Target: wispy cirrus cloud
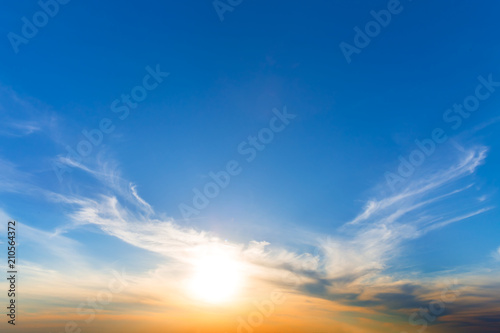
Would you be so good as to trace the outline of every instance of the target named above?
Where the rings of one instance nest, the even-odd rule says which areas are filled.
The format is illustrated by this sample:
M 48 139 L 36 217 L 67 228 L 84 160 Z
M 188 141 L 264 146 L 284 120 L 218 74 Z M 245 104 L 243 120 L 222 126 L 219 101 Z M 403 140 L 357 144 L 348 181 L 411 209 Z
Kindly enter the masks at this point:
M 285 249 L 261 240 L 250 240 L 245 244 L 227 242 L 211 232 L 183 226 L 171 218 L 165 218 L 140 196 L 136 185 L 122 177 L 117 163 L 103 160 L 99 154 L 94 166 L 67 163 L 68 167 L 91 176 L 99 186 L 93 187 L 94 194 L 86 194 L 82 190 L 71 193 L 59 193 L 35 187 L 34 193 L 42 194 L 45 199 L 64 206 L 71 222 L 60 226 L 52 233 L 39 234 L 48 239 L 48 234 L 63 237 L 64 233 L 86 226 L 95 226 L 105 233 L 135 247 L 163 256 L 166 263 L 159 263 L 157 269 L 163 274 L 176 266 L 176 279 L 186 276 L 199 256 L 213 249 L 221 249 L 240 262 L 249 279 L 261 284 L 266 283 L 284 288 L 291 288 L 284 277 L 291 273 L 294 277 L 294 294 L 321 299 L 336 304 L 336 308 L 365 317 L 360 308 L 369 307 L 373 315 L 391 314 L 404 320 L 408 313 L 395 311 L 397 307 L 409 310 L 426 302 L 432 291 L 439 289 L 437 281 L 423 282 L 421 275 L 389 274 L 387 269 L 397 267 L 398 259 L 405 241 L 418 238 L 430 232 L 467 219 L 492 209 L 487 200 L 476 200 L 460 207 L 452 203 L 460 194 L 475 190 L 474 180 L 469 178 L 486 159 L 487 148 L 475 147 L 457 154 L 458 162 L 413 179 L 406 188 L 397 193 L 372 199 L 360 213 L 337 232 L 330 235 L 316 235 L 314 243 L 308 244 L 315 249 L 310 253 Z M 23 186 L 26 180 L 14 164 L 6 164 L 4 169 L 9 170 L 12 188 Z M 148 272 L 135 277 L 135 284 L 146 281 L 153 286 L 161 277 L 147 278 Z M 171 290 L 175 290 L 175 284 L 171 284 Z
M 41 131 L 41 127 L 39 124 L 32 122 L 13 121 L 9 123 L 3 123 L 3 127 L 0 131 L 0 135 L 14 137 L 20 137 L 29 135 L 35 132 Z
M 335 237 L 331 236 L 322 242 L 321 249 L 324 255 L 322 265 L 325 275 L 333 279 L 344 279 L 350 283 L 371 278 L 388 267 L 389 261 L 397 257 L 404 241 L 418 238 L 429 232 L 483 213 L 493 208 L 478 200 L 481 204 L 470 203 L 467 207 L 457 207 L 454 203 L 456 196 L 463 192 L 473 190 L 473 182 L 464 178 L 474 173 L 481 164 L 485 162 L 487 149 L 483 147 L 476 147 L 459 154 L 457 163 L 451 166 L 444 167 L 442 171 L 435 171 L 413 179 L 407 187 L 396 193 L 369 200 L 363 211 L 341 228 L 342 234 Z M 470 182 L 463 185 L 463 181 Z
M 55 115 L 51 112 L 49 107 L 37 100 L 32 98 L 22 97 L 10 88 L 0 85 L 0 135 L 11 139 L 27 136 L 39 132 L 44 132 L 50 136 L 52 136 L 51 132 L 54 128 L 56 121 Z
M 417 238 L 429 232 L 483 213 L 493 207 L 472 207 L 462 210 L 447 210 L 446 205 L 437 205 L 464 191 L 471 191 L 472 184 L 457 186 L 456 182 L 473 173 L 486 159 L 486 150 L 483 146 L 467 151 L 456 165 L 422 179 L 417 179 L 401 192 L 389 197 L 371 200 L 362 213 L 352 221 L 347 223 L 343 229 L 344 234 L 325 237 L 317 234 L 316 255 L 305 253 L 295 253 L 274 248 L 270 243 L 251 241 L 248 245 L 232 244 L 243 257 L 261 265 L 286 268 L 292 271 L 301 271 L 305 278 L 314 277 L 323 281 L 345 281 L 349 284 L 362 282 L 375 277 L 387 267 L 390 260 L 399 255 L 400 245 L 406 240 Z M 201 248 L 207 244 L 224 244 L 217 236 L 210 233 L 180 226 L 172 219 L 163 219 L 152 217 L 156 215 L 152 207 L 139 197 L 135 185 L 122 179 L 116 170 L 108 168 L 106 163 L 99 172 L 81 168 L 106 183 L 114 189 L 118 196 L 101 195 L 98 199 L 80 199 L 76 210 L 70 216 L 78 225 L 87 224 L 96 225 L 107 233 L 135 246 L 182 260 L 189 258 L 188 253 L 193 253 L 193 248 Z M 129 208 L 123 205 L 119 197 L 136 204 Z
M 370 221 L 370 219 L 376 219 L 380 220 L 380 216 L 388 216 L 387 212 L 397 206 L 404 206 L 418 199 L 421 199 L 439 189 L 443 187 L 448 183 L 459 179 L 474 172 L 478 166 L 482 164 L 486 158 L 487 150 L 485 147 L 476 147 L 465 152 L 465 156 L 457 164 L 450 167 L 446 170 L 442 172 L 436 172 L 425 177 L 415 179 L 405 188 L 393 195 L 379 199 L 370 200 L 367 204 L 362 213 L 346 224 L 349 225 L 355 225 L 362 222 Z M 437 197 L 424 202 L 428 204 L 441 198 Z M 422 206 L 417 206 L 413 208 L 419 208 Z
M 495 251 L 494 251 L 492 255 L 495 260 L 500 261 L 500 247 Z

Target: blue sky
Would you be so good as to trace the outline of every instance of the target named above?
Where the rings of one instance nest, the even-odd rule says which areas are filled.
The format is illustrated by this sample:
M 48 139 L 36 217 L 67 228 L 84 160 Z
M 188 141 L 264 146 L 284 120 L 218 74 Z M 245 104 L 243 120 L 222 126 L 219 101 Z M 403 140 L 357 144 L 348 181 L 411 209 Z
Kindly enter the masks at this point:
M 138 274 L 176 258 L 167 248 L 157 251 L 143 244 L 148 230 L 125 231 L 116 220 L 138 223 L 171 223 L 173 229 L 211 234 L 227 242 L 249 247 L 252 241 L 269 242 L 272 249 L 298 254 L 312 253 L 330 278 L 337 275 L 334 265 L 358 272 L 344 262 L 348 261 L 390 277 L 415 276 L 417 280 L 454 273 L 462 274 L 498 268 L 500 135 L 499 128 L 500 87 L 483 85 L 485 81 L 500 82 L 497 3 L 457 1 L 400 1 L 401 10 L 348 64 L 338 44 L 345 42 L 354 45 L 355 26 L 363 28 L 372 18 L 370 11 L 387 9 L 387 1 L 299 2 L 244 1 L 220 20 L 211 2 L 171 2 L 111 3 L 73 1 L 59 7 L 59 12 L 15 53 L 7 36 L 2 42 L 0 82 L 0 210 L 46 237 L 61 237 L 61 243 L 85 258 L 80 260 L 103 267 L 126 258 L 147 258 L 128 267 Z M 192 205 L 194 188 L 201 189 L 210 181 L 209 172 L 220 172 L 234 159 L 243 170 L 198 214 L 185 218 L 178 208 L 181 203 Z M 449 138 L 394 188 L 386 182 L 387 172 L 397 174 L 400 156 L 407 159 L 417 147 L 415 140 L 428 140 L 437 127 Z M 152 70 L 168 73 L 122 121 L 110 106 L 139 85 Z M 250 163 L 237 147 L 270 126 L 270 121 L 285 110 L 294 116 Z M 114 129 L 77 165 L 67 157 L 67 145 L 73 149 L 85 138 L 81 131 L 98 128 L 102 119 L 109 119 Z M 41 9 L 35 1 L 9 4 L 0 14 L 2 32 L 21 34 L 22 16 L 30 17 Z M 482 83 L 481 93 L 489 95 L 456 129 L 442 115 L 474 94 Z M 49 263 L 57 271 L 65 271 L 45 255 L 59 252 L 45 242 L 47 254 L 27 237 L 24 259 L 32 263 Z M 68 171 L 60 180 L 54 172 L 54 165 L 64 166 Z M 120 218 L 112 214 L 112 197 L 119 203 Z M 338 248 L 337 260 L 329 257 Z

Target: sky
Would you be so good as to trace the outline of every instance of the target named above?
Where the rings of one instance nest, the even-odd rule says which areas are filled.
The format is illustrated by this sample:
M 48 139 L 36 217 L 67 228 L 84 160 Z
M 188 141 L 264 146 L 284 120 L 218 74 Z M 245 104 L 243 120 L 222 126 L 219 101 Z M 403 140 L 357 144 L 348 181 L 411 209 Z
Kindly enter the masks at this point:
M 0 116 L 0 243 L 5 252 L 8 242 L 8 221 L 16 221 L 18 271 L 15 326 L 3 315 L 1 330 L 23 332 L 222 332 L 398 332 L 495 332 L 499 331 L 500 211 L 500 133 L 500 31 L 497 2 L 400 0 L 380 1 L 250 1 L 246 0 L 106 2 L 67 0 L 9 2 L 0 13 L 1 31 Z M 2 308 L 9 305 L 7 280 L 0 282 Z

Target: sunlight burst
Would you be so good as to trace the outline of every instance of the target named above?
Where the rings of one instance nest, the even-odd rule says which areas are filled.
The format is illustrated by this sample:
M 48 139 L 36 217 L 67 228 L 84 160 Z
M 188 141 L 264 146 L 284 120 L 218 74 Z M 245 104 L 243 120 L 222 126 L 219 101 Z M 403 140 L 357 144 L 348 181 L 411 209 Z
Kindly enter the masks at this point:
M 196 262 L 193 276 L 189 282 L 188 288 L 192 296 L 197 299 L 209 303 L 216 304 L 231 301 L 238 291 L 241 285 L 242 276 L 238 267 L 238 262 L 228 254 L 221 251 L 215 251 L 201 256 Z

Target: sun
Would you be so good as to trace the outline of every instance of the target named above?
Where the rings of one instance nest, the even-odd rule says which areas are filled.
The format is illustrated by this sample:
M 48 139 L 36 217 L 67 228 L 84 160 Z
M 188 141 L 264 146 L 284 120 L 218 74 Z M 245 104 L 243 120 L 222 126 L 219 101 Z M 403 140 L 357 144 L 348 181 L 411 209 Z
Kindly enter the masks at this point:
M 242 279 L 239 267 L 239 263 L 228 253 L 220 251 L 210 251 L 200 256 L 194 263 L 194 270 L 192 278 L 188 281 L 188 289 L 192 297 L 199 300 L 207 303 L 216 304 L 225 303 L 233 300 L 238 291 L 241 286 Z

